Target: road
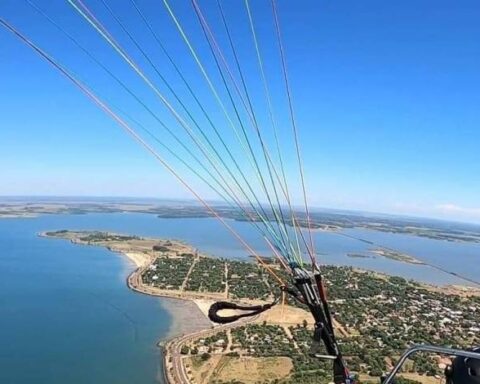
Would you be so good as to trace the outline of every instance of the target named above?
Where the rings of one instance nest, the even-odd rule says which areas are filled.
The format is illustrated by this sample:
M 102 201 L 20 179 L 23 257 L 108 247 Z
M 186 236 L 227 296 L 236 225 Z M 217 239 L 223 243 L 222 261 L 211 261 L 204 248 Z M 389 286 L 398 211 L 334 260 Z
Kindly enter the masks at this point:
M 224 331 L 245 325 L 258 319 L 258 315 L 253 317 L 239 320 L 231 324 L 224 325 L 182 336 L 171 341 L 165 347 L 166 352 L 165 355 L 166 360 L 171 359 L 171 364 L 166 361 L 167 377 L 169 384 L 191 384 L 184 364 L 183 363 L 184 355 L 181 354 L 181 350 L 183 346 L 192 341 L 201 338 L 205 338 L 212 335 L 217 332 Z M 173 368 L 172 372 L 169 371 L 169 367 Z
M 221 331 L 231 329 L 245 325 L 258 319 L 259 315 L 241 319 L 233 323 L 214 327 L 193 333 L 178 337 L 165 344 L 165 376 L 169 384 L 190 384 L 190 380 L 187 373 L 183 360 L 185 356 L 181 354 L 182 346 L 194 340 L 207 337 Z M 143 284 L 141 278 L 143 271 L 149 266 L 143 266 L 138 268 L 127 277 L 127 284 L 129 288 L 140 293 L 157 296 L 165 296 L 160 294 L 153 288 L 148 287 Z

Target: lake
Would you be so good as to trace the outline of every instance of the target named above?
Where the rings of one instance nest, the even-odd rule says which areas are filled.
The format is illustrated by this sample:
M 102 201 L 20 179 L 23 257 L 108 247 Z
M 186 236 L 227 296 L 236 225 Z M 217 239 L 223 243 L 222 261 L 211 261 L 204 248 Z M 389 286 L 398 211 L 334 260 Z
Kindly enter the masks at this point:
M 105 230 L 145 236 L 180 239 L 192 244 L 204 252 L 218 256 L 232 258 L 245 258 L 249 255 L 215 219 L 159 219 L 155 215 L 139 214 L 91 214 L 87 215 L 49 215 L 31 219 L 0 219 L 0 337 L 0 384 L 31 384 L 130 383 L 145 384 L 162 382 L 161 352 L 156 346 L 157 340 L 166 338 L 172 328 L 173 322 L 164 300 L 137 294 L 126 288 L 125 279 L 134 267 L 124 258 L 101 248 L 74 245 L 63 240 L 39 238 L 37 232 L 62 229 L 81 230 Z M 476 244 L 459 244 L 410 236 L 355 229 L 349 229 L 344 234 L 364 239 L 411 254 L 419 259 L 474 279 L 480 274 L 480 246 Z M 438 284 L 465 284 L 465 281 L 427 266 L 411 265 L 383 258 L 350 258 L 347 253 L 366 253 L 372 246 L 358 240 L 330 232 L 314 232 L 315 239 L 321 263 L 350 265 Z M 269 254 L 267 246 L 249 223 L 228 221 L 260 254 Z
M 132 292 L 125 285 L 126 276 L 134 267 L 121 257 L 101 248 L 76 246 L 65 241 L 37 237 L 36 233 L 46 228 L 80 226 L 79 216 L 46 216 L 36 219 L 16 219 L 0 220 L 0 343 L 0 383 L 7 384 L 122 383 L 157 383 L 157 377 L 162 375 L 160 351 L 156 346 L 158 339 L 167 335 L 171 321 L 169 312 L 163 308 L 161 300 Z

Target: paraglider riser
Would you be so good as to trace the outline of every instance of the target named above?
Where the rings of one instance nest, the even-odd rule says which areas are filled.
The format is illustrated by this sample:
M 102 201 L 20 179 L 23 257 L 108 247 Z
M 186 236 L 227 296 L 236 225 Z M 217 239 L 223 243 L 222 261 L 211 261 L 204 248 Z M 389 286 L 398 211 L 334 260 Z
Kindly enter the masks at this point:
M 339 384 L 350 383 L 349 374 L 335 339 L 330 313 L 323 290 L 321 275 L 317 272 L 313 274 L 302 268 L 293 268 L 294 278 L 294 284 L 303 298 L 302 302 L 307 305 L 315 321 L 315 326 L 311 353 L 317 357 L 332 359 L 333 363 L 334 383 Z M 320 356 L 315 352 L 320 350 L 322 341 L 325 346 L 328 356 Z

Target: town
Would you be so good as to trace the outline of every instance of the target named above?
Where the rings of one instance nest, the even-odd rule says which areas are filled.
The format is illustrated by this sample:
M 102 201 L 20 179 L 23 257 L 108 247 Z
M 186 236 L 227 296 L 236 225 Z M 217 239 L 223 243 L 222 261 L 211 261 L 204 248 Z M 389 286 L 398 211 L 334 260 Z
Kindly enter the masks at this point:
M 480 344 L 480 292 L 473 288 L 430 286 L 401 278 L 347 267 L 324 265 L 322 270 L 334 316 L 334 325 L 341 348 L 349 367 L 361 383 L 378 383 L 381 376 L 390 369 L 403 351 L 414 344 L 424 343 L 466 348 Z M 285 295 L 275 308 L 250 321 L 239 322 L 227 327 L 214 327 L 198 334 L 185 336 L 166 344 L 166 365 L 172 378 L 177 375 L 174 357 L 180 361 L 190 382 L 198 384 L 215 383 L 329 383 L 331 376 L 331 363 L 314 357 L 312 352 L 324 354 L 323 346 L 312 343 L 312 324 L 310 315 L 301 304 Z M 258 262 L 207 257 L 187 245 L 169 240 L 152 239 L 100 232 L 72 232 L 63 230 L 44 234 L 50 237 L 58 237 L 85 244 L 104 246 L 114 251 L 128 253 L 137 252 L 147 256 L 145 264 L 134 273 L 139 281 L 135 289 L 145 293 L 211 302 L 225 299 L 247 303 L 267 302 L 281 293 L 275 280 Z M 448 361 L 447 357 L 419 354 L 406 364 L 399 383 L 437 383 Z M 288 276 L 274 259 L 262 258 L 283 280 L 288 281 Z M 173 346 L 179 350 L 181 356 L 173 356 Z
M 480 298 L 445 293 L 398 277 L 390 277 L 345 267 L 324 266 L 323 270 L 335 316 L 341 347 L 351 370 L 357 373 L 361 382 L 378 382 L 378 378 L 389 369 L 402 352 L 411 345 L 421 343 L 441 344 L 456 347 L 467 347 L 480 344 Z M 290 325 L 273 321 L 239 327 L 205 339 L 196 340 L 183 349 L 183 353 L 192 357 L 188 360 L 194 377 L 194 370 L 202 370 L 202 366 L 213 357 L 217 360 L 215 377 L 222 377 L 221 372 L 231 372 L 229 367 L 237 364 L 236 360 L 247 358 L 276 358 L 270 364 L 271 370 L 263 370 L 263 375 L 271 378 L 276 366 L 291 367 L 281 379 L 289 378 L 284 382 L 301 383 L 327 383 L 330 372 L 329 364 L 310 357 L 309 351 L 312 347 L 312 329 L 306 322 Z M 257 264 L 219 259 L 201 258 L 197 269 L 187 277 L 185 265 L 191 262 L 193 255 L 186 255 L 181 258 L 159 258 L 143 275 L 144 283 L 164 289 L 179 288 L 175 281 L 187 278 L 186 289 L 194 288 L 195 292 L 214 293 L 230 288 L 228 297 L 234 299 L 267 299 L 273 293 L 273 281 Z M 408 371 L 403 373 L 404 377 L 414 378 L 416 382 L 435 382 L 427 380 L 441 374 L 441 357 L 417 355 L 407 366 Z M 289 359 L 288 365 L 278 363 L 278 358 Z M 298 305 L 295 301 L 289 300 L 289 305 Z

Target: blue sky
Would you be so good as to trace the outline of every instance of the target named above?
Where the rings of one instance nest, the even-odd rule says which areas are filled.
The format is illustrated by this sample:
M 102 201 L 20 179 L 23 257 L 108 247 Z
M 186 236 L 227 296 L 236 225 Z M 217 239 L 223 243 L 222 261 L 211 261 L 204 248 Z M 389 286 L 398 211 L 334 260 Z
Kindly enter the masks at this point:
M 294 1 L 278 0 L 311 204 L 315 206 L 407 214 L 480 222 L 480 128 L 480 70 L 480 3 L 476 1 Z M 4 30 L 0 31 L 0 195 L 74 195 L 190 197 L 154 160 L 76 89 L 30 50 Z M 150 127 L 153 123 L 143 110 L 115 87 L 110 79 L 23 1 L 6 0 L 0 3 L 0 14 L 110 99 Z M 171 125 L 173 120 L 136 76 L 63 0 L 36 2 L 120 76 Z M 288 118 L 268 2 L 261 0 L 252 5 L 275 105 L 288 171 L 293 170 L 294 158 L 289 133 Z M 222 124 L 221 114 L 160 1 L 137 0 L 182 68 L 218 124 Z M 243 1 L 223 1 L 246 76 L 262 122 L 268 121 L 252 49 Z M 178 81 L 126 1 L 108 1 L 176 87 Z M 173 7 L 210 71 L 215 72 L 200 30 L 188 1 L 172 1 Z M 133 49 L 98 0 L 86 2 L 127 48 Z M 215 2 L 203 0 L 201 4 L 214 30 L 221 31 Z M 195 184 L 204 196 L 213 197 L 206 187 Z M 134 57 L 147 68 L 141 57 L 134 52 Z M 219 33 L 219 43 L 226 44 L 224 35 Z M 180 88 L 179 94 L 187 98 L 186 91 Z

